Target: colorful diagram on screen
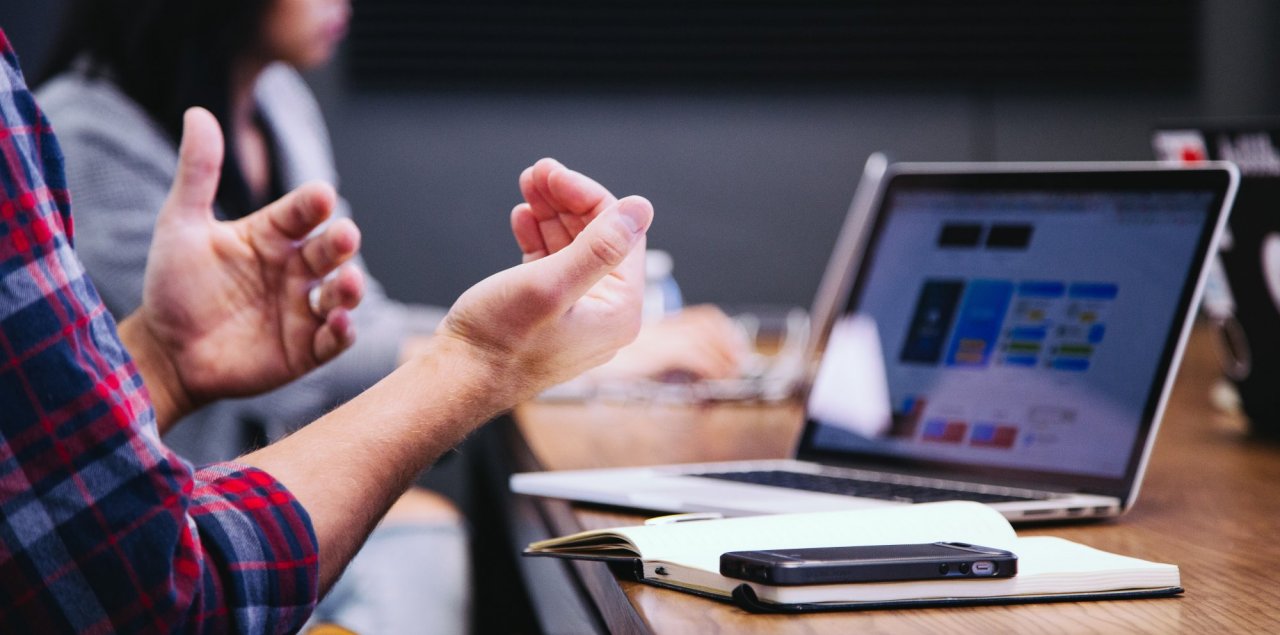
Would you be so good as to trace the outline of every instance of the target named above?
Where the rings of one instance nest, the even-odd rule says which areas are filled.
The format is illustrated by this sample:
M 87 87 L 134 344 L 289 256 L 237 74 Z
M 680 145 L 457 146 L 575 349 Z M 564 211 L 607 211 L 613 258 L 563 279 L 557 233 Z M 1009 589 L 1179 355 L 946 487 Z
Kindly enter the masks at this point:
M 1018 281 L 982 279 L 969 281 L 933 279 L 925 281 L 918 296 L 911 324 L 899 356 L 901 362 L 964 368 L 984 368 L 993 364 L 1005 367 L 1046 368 L 1071 372 L 1087 371 L 1107 329 L 1106 323 L 1111 307 L 1118 295 L 1118 285 L 1106 282 Z
M 1009 450 L 1014 447 L 1019 435 L 1019 426 L 1009 423 L 1000 423 L 989 421 L 970 422 L 965 419 L 932 417 L 925 420 L 919 431 L 919 440 L 926 442 L 957 445 L 966 444 L 975 447 L 1003 450 Z
M 1051 338 L 1046 353 L 1045 365 L 1057 370 L 1074 371 L 1087 371 L 1092 359 L 1106 332 L 1106 321 L 1110 309 L 1118 294 L 1117 285 L 1105 283 L 1076 283 L 1069 286 L 1060 320 L 1050 331 Z
M 1040 281 L 1019 282 L 1009 318 L 1009 327 L 1004 331 L 999 363 L 1006 366 L 1036 367 L 1045 351 L 1055 316 L 1055 309 L 1065 295 L 1066 286 L 1063 282 Z

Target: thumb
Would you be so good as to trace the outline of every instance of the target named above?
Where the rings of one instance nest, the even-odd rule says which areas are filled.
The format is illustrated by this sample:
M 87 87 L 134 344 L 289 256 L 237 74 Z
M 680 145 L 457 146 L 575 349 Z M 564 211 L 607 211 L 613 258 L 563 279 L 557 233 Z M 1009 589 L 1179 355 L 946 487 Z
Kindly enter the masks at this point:
M 632 196 L 615 202 L 589 223 L 572 243 L 558 252 L 531 264 L 544 268 L 543 274 L 556 281 L 555 286 L 563 292 L 561 299 L 564 304 L 571 304 L 584 295 L 605 276 L 619 269 L 624 278 L 637 278 L 642 284 L 643 273 L 642 262 L 635 247 L 641 243 L 652 221 L 654 212 L 651 203 L 642 197 Z M 629 256 L 634 261 L 635 267 L 623 267 Z
M 161 215 L 178 215 L 186 218 L 211 216 L 213 203 L 217 192 L 224 152 L 223 138 L 219 124 L 210 112 L 202 108 L 190 108 L 185 112 L 183 120 L 183 133 L 179 149 L 179 157 L 176 175 Z

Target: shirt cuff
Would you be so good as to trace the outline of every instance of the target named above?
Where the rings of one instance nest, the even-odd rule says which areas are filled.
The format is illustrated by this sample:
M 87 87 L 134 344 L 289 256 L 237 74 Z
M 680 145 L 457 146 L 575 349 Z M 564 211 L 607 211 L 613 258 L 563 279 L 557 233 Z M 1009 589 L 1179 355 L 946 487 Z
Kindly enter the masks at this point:
M 318 542 L 308 513 L 294 496 L 277 480 L 262 470 L 236 463 L 218 463 L 196 471 L 190 511 L 207 554 L 215 559 L 213 575 L 202 576 L 220 586 L 221 600 L 205 609 L 233 616 L 239 627 L 258 632 L 297 632 L 313 611 L 318 596 Z

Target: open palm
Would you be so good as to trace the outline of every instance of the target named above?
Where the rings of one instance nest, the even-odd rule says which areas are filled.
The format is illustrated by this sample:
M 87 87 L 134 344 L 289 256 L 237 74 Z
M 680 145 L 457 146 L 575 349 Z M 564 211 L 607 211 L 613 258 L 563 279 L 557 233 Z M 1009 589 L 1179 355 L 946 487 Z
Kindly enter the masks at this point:
M 354 334 L 348 310 L 357 305 L 363 292 L 363 281 L 357 268 L 342 265 L 359 249 L 359 232 L 349 219 L 339 219 L 318 232 L 314 231 L 330 218 L 336 197 L 330 186 L 319 184 L 306 185 L 240 221 L 217 222 L 212 210 L 223 153 L 222 135 L 215 119 L 206 111 L 194 108 L 185 115 L 177 178 L 158 218 L 144 281 L 143 304 L 138 317 L 168 356 L 181 388 L 195 405 L 220 397 L 253 394 L 281 385 L 333 358 L 353 342 Z M 319 285 L 319 302 L 308 302 L 309 293 Z

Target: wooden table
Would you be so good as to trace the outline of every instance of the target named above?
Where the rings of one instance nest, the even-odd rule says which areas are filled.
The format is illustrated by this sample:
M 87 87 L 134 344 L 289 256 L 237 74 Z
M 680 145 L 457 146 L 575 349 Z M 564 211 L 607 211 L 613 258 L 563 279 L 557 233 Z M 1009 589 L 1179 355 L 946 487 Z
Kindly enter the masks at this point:
M 835 613 L 795 616 L 749 614 L 733 606 L 627 580 L 600 563 L 526 559 L 521 563 L 542 630 L 558 632 L 766 633 L 927 633 L 1010 632 L 1153 633 L 1280 632 L 1280 446 L 1247 438 L 1241 418 L 1212 408 L 1208 394 L 1218 374 L 1208 333 L 1196 330 L 1178 378 L 1137 505 L 1128 515 L 1114 520 L 1017 528 L 1022 535 L 1056 535 L 1106 550 L 1180 565 L 1185 596 L 1167 599 Z M 761 407 L 725 405 L 701 407 L 534 403 L 517 409 L 508 440 L 515 469 L 556 469 L 783 456 L 794 443 L 802 420 L 799 405 Z M 509 494 L 514 506 L 517 548 L 531 540 L 591 528 L 640 523 L 643 518 L 627 511 Z

